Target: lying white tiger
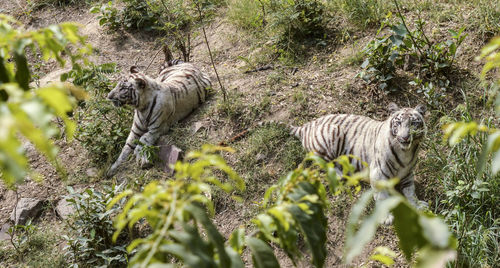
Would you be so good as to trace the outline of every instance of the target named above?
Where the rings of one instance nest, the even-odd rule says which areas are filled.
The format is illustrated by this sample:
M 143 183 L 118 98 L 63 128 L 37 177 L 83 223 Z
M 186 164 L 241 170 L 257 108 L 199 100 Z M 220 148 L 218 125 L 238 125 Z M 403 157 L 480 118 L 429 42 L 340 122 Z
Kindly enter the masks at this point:
M 125 145 L 119 157 L 107 172 L 107 176 L 113 176 L 119 167 L 133 151 L 142 168 L 151 165 L 150 161 L 142 152 L 142 144 L 154 145 L 159 137 L 167 132 L 172 124 L 185 117 L 204 102 L 207 94 L 206 89 L 211 88 L 211 82 L 208 76 L 192 64 L 177 61 L 164 64 L 159 76 L 155 79 L 151 78 L 137 70 L 135 66 L 130 67 L 130 75 L 119 82 L 115 88 L 108 95 L 108 99 L 112 101 L 115 106 L 120 106 L 127 104 L 135 106 L 133 124 Z
M 426 207 L 427 203 L 418 200 L 416 196 L 413 175 L 413 169 L 417 160 L 419 144 L 426 132 L 426 127 L 424 121 L 425 106 L 419 105 L 415 108 L 400 108 L 392 102 L 388 107 L 392 114 L 384 121 L 377 121 L 364 116 L 344 114 L 327 115 L 319 118 L 300 127 L 291 127 L 291 133 L 300 139 L 306 150 L 311 151 L 329 161 L 334 159 L 341 155 L 355 155 L 368 164 L 370 171 L 370 182 L 373 187 L 378 180 L 384 180 L 396 177 L 401 179 L 396 188 L 415 206 L 419 208 Z M 388 197 L 388 192 L 378 192 L 374 200 L 381 200 Z M 363 167 L 362 162 L 353 158 L 351 164 L 359 170 Z M 391 214 L 383 223 L 392 224 L 393 216 Z

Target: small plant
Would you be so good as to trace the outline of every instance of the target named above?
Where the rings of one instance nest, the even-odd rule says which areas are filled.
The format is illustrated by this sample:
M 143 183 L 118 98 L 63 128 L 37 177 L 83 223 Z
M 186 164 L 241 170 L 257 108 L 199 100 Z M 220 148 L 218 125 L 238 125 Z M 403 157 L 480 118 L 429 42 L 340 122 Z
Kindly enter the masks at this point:
M 114 231 L 112 219 L 121 209 L 122 202 L 115 204 L 106 209 L 112 200 L 120 191 L 119 187 L 114 186 L 112 187 L 103 187 L 103 191 L 99 191 L 90 188 L 81 193 L 77 193 L 70 187 L 68 187 L 69 195 L 68 202 L 72 204 L 75 209 L 75 213 L 74 220 L 68 224 L 76 235 L 64 236 L 68 244 L 67 249 L 67 256 L 75 264 L 79 263 L 92 266 L 105 265 L 108 267 L 121 267 L 127 264 L 128 260 L 128 254 L 124 247 L 129 243 L 126 233 L 119 237 L 113 242 L 112 238 Z
M 23 256 L 22 248 L 26 248 L 26 244 L 30 244 L 31 239 L 36 231 L 36 226 L 32 224 L 32 220 L 30 219 L 23 225 L 18 224 L 13 226 L 8 229 L 8 233 L 11 238 L 10 241 L 12 246 L 16 249 L 18 257 L 22 260 Z
M 398 88 L 392 83 L 398 69 L 412 70 L 415 77 L 409 84 L 417 88 L 417 92 L 423 94 L 430 104 L 437 103 L 444 93 L 445 89 L 449 86 L 450 82 L 446 76 L 454 62 L 457 49 L 465 39 L 464 28 L 457 31 L 450 30 L 451 39 L 441 42 L 430 41 L 423 30 L 426 23 L 422 20 L 416 20 L 416 31 L 409 31 L 404 18 L 400 13 L 401 23 L 397 25 L 392 25 L 389 21 L 391 16 L 390 12 L 378 31 L 376 39 L 369 42 L 363 51 L 366 58 L 361 66 L 364 69 L 357 75 L 368 83 L 377 83 L 379 88 L 386 91 L 394 91 Z M 382 36 L 379 35 L 386 27 L 390 29 L 390 34 Z

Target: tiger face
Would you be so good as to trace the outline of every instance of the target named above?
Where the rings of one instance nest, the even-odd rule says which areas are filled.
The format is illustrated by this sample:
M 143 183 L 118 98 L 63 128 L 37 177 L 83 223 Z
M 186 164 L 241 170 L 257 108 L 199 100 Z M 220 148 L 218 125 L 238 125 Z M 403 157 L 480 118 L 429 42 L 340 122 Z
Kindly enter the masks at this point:
M 389 109 L 392 113 L 390 120 L 391 135 L 395 141 L 399 144 L 400 148 L 404 150 L 408 150 L 410 148 L 414 145 L 417 145 L 425 134 L 426 128 L 424 121 L 424 116 L 426 109 L 424 105 L 419 105 L 414 108 L 404 108 L 400 109 L 396 104 L 392 103 L 389 105 Z
M 128 78 L 125 78 L 119 81 L 116 86 L 113 90 L 108 93 L 107 99 L 113 102 L 114 105 L 118 107 L 122 106 L 126 104 L 137 106 L 139 98 L 138 99 L 139 91 L 145 87 L 145 80 L 137 76 L 141 75 L 140 74 L 135 66 L 132 66 L 130 70 L 130 74 Z

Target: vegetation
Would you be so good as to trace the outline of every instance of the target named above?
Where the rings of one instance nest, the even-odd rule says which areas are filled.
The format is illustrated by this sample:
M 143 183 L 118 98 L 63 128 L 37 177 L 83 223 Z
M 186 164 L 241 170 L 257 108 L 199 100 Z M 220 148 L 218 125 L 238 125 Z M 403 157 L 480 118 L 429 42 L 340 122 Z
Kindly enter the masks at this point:
M 231 195 L 238 201 L 238 192 L 245 189 L 245 183 L 224 161 L 217 151 L 231 149 L 204 145 L 201 151 L 195 151 L 188 154 L 184 163 L 179 162 L 175 164 L 175 179 L 161 183 L 156 181 L 145 186 L 144 191 L 130 197 L 124 209 L 117 218 L 115 240 L 125 227 L 131 228 L 143 217 L 152 228 L 151 234 L 144 238 L 134 240 L 127 248 L 129 252 L 136 249 L 136 253 L 131 260 L 130 265 L 142 267 L 180 261 L 191 268 L 203 265 L 226 267 L 244 267 L 241 255 L 246 247 L 250 250 L 254 267 L 280 267 L 269 242 L 275 244 L 282 248 L 294 264 L 301 254 L 298 245 L 299 236 L 303 238 L 311 254 L 312 264 L 316 267 L 322 267 L 326 257 L 326 223 L 325 210 L 328 205 L 326 184 L 331 194 L 338 194 L 358 184 L 363 174 L 351 173 L 354 169 L 349 163 L 348 157 L 344 156 L 328 163 L 317 156 L 309 155 L 304 161 L 312 161 L 313 166 L 309 168 L 299 167 L 284 178 L 279 185 L 273 185 L 266 192 L 261 205 L 265 211 L 252 220 L 256 230 L 245 236 L 245 229 L 241 227 L 233 232 L 227 244 L 206 213 L 214 214 L 214 204 L 208 197 L 214 187 Z M 354 257 L 360 253 L 363 247 L 373 236 L 377 226 L 392 210 L 395 216 L 396 231 L 400 239 L 400 246 L 409 261 L 412 257 L 415 251 L 419 251 L 417 266 L 433 265 L 454 257 L 455 240 L 451 237 L 442 221 L 435 217 L 430 217 L 418 212 L 408 204 L 403 197 L 392 190 L 394 196 L 376 205 L 374 212 L 358 227 L 359 216 L 372 197 L 373 191 L 366 192 L 354 209 L 349 223 L 346 250 L 346 260 L 349 264 Z M 125 191 L 108 204 L 108 208 L 134 192 Z M 339 164 L 343 167 L 344 173 L 342 178 L 338 177 L 334 165 Z M 216 169 L 227 175 L 218 178 Z
M 107 210 L 107 205 L 119 194 L 122 189 L 114 186 L 111 188 L 105 186 L 102 193 L 93 189 L 87 189 L 81 193 L 78 193 L 68 186 L 69 194 L 67 201 L 74 207 L 75 211 L 74 219 L 68 224 L 73 233 L 69 236 L 64 236 L 68 246 L 66 255 L 68 261 L 75 264 L 82 263 L 93 266 L 122 267 L 128 263 L 128 255 L 125 249 L 129 242 L 127 235 L 120 236 L 118 240 L 112 241 L 112 236 L 114 231 L 112 218 L 120 211 L 121 207 L 117 205 L 111 206 Z
M 28 169 L 28 162 L 24 154 L 22 144 L 17 135 L 21 134 L 49 159 L 56 164 L 56 148 L 50 138 L 58 135 L 59 129 L 52 121 L 57 116 L 64 120 L 66 134 L 68 138 L 72 137 L 76 127 L 75 123 L 69 119 L 66 113 L 72 110 L 73 102 L 70 93 L 79 98 L 83 98 L 85 94 L 74 87 L 66 84 L 52 84 L 30 92 L 30 72 L 26 54 L 27 50 L 40 53 L 44 62 L 54 58 L 62 67 L 66 63 L 62 55 L 69 55 L 72 64 L 75 65 L 86 54 L 90 51 L 88 46 L 81 46 L 75 53 L 69 48 L 70 44 L 77 45 L 84 45 L 84 38 L 77 33 L 78 28 L 74 24 L 66 23 L 34 31 L 27 31 L 12 18 L 4 15 L 0 15 L 0 77 L 0 122 L 2 122 L 2 138 L 0 142 L 0 166 L 2 171 L 0 177 L 7 186 L 13 187 L 23 181 Z

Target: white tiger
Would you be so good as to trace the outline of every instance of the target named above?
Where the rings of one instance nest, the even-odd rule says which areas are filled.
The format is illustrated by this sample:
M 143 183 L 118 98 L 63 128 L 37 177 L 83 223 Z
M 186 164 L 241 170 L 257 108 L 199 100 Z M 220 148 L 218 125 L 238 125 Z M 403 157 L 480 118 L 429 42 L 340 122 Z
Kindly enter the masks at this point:
M 419 208 L 426 207 L 427 203 L 416 198 L 415 191 L 413 169 L 416 164 L 419 144 L 426 132 L 426 126 L 424 120 L 425 106 L 419 105 L 415 108 L 400 108 L 392 102 L 389 106 L 391 114 L 385 121 L 377 121 L 364 116 L 345 114 L 334 114 L 321 117 L 300 127 L 289 126 L 292 134 L 299 138 L 306 150 L 311 151 L 329 161 L 334 159 L 341 155 L 354 155 L 361 159 L 352 158 L 351 164 L 359 171 L 362 167 L 362 160 L 369 165 L 371 184 L 373 188 L 378 180 L 384 180 L 396 177 L 400 178 L 400 182 L 396 187 L 413 205 Z M 382 200 L 388 198 L 388 193 L 381 191 L 376 194 L 375 200 Z M 392 224 L 393 216 L 391 214 L 383 223 Z
M 138 71 L 137 67 L 132 66 L 128 77 L 121 80 L 109 94 L 107 98 L 112 101 L 115 106 L 121 106 L 127 104 L 135 106 L 133 124 L 125 145 L 119 157 L 107 172 L 108 177 L 114 175 L 121 164 L 125 161 L 133 151 L 137 160 L 143 168 L 151 165 L 150 161 L 142 151 L 143 144 L 148 145 L 154 145 L 159 137 L 167 132 L 170 126 L 179 120 L 184 118 L 205 101 L 207 93 L 207 89 L 211 87 L 211 82 L 208 76 L 192 64 L 179 61 L 169 61 L 164 64 L 158 77 L 154 79 Z

